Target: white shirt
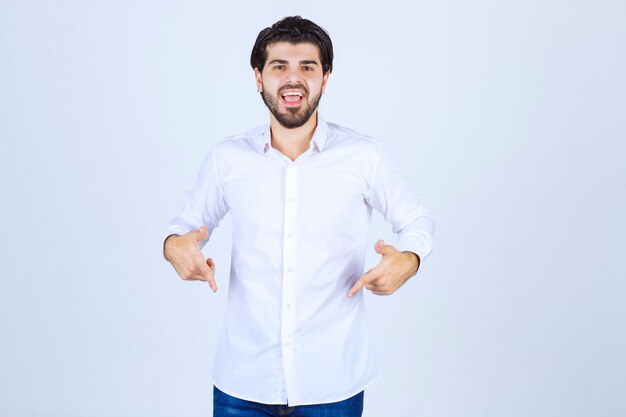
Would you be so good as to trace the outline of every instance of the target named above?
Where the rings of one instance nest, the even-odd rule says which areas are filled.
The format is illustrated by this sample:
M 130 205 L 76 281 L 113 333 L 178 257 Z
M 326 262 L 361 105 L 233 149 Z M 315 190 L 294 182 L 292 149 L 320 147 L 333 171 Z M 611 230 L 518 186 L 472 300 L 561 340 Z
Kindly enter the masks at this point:
M 212 232 L 228 211 L 233 216 L 232 259 L 227 308 L 212 371 L 213 382 L 221 390 L 237 398 L 269 404 L 305 405 L 340 401 L 358 393 L 375 380 L 380 372 L 374 356 L 366 323 L 363 290 L 348 298 L 348 291 L 363 273 L 366 250 L 373 250 L 367 240 L 372 208 L 382 213 L 398 236 L 397 250 L 417 253 L 423 261 L 431 251 L 434 222 L 416 194 L 389 158 L 381 142 L 334 124 L 327 123 L 320 116 L 308 150 L 293 161 L 271 146 L 269 124 L 217 142 L 206 156 L 195 185 L 178 217 L 171 222 L 166 234 L 184 234 L 204 225 Z

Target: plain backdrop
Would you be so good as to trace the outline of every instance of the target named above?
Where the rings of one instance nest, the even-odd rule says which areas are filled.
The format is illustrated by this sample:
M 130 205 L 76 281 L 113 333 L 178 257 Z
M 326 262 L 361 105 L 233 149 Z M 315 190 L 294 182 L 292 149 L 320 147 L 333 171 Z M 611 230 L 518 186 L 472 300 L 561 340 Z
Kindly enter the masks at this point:
M 391 297 L 367 295 L 368 319 L 384 376 L 365 391 L 365 416 L 492 417 L 626 416 L 626 293 L 624 257 L 626 246 L 626 7 L 622 1 L 327 1 L 54 1 L 0 0 L 0 275 L 0 415 L 8 417 L 210 417 L 212 397 L 209 373 L 226 302 L 232 227 L 227 216 L 203 252 L 216 260 L 219 291 L 214 295 L 206 284 L 182 282 L 161 255 L 163 231 L 184 201 L 207 150 L 217 140 L 267 122 L 268 113 L 256 91 L 248 56 L 258 31 L 287 15 L 300 14 L 328 29 L 335 46 L 335 67 L 319 109 L 326 119 L 386 141 L 388 149 L 436 219 L 435 249 L 418 274 Z M 390 226 L 377 213 L 373 220 L 366 269 L 379 262 L 372 246 L 378 238 L 396 242 Z

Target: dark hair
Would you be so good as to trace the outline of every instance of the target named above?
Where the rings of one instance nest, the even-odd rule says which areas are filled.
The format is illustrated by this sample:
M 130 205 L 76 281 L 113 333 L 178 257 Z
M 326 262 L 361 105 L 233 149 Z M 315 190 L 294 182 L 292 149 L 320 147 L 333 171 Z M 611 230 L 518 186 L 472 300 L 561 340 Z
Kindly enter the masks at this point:
M 271 26 L 262 30 L 259 34 L 253 47 L 250 59 L 250 63 L 253 69 L 258 68 L 261 72 L 267 58 L 267 46 L 274 43 L 284 41 L 294 44 L 309 42 L 314 44 L 319 48 L 322 67 L 324 75 L 328 71 L 332 72 L 333 48 L 331 40 L 327 32 L 322 28 L 313 22 L 298 16 L 290 16 L 282 19 Z

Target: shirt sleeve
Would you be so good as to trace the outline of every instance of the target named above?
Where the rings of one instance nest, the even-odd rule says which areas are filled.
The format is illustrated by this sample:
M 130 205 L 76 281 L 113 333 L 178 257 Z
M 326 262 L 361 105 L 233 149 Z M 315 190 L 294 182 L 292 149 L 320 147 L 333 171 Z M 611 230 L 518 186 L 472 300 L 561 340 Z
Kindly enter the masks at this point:
M 215 146 L 208 153 L 198 173 L 194 187 L 188 195 L 184 204 L 178 215 L 172 220 L 166 230 L 164 238 L 172 234 L 182 235 L 204 226 L 208 229 L 209 237 L 229 210 L 228 206 L 224 198 L 218 179 L 215 152 Z M 207 243 L 208 239 L 201 243 L 201 248 Z
M 375 166 L 369 194 L 366 200 L 375 210 L 379 211 L 392 226 L 393 232 L 397 234 L 398 238 L 396 249 L 400 251 L 410 251 L 416 253 L 422 262 L 430 254 L 433 248 L 433 238 L 435 223 L 429 212 L 423 205 L 420 198 L 403 176 L 398 168 L 391 160 L 382 143 L 379 148 L 379 157 L 378 162 Z

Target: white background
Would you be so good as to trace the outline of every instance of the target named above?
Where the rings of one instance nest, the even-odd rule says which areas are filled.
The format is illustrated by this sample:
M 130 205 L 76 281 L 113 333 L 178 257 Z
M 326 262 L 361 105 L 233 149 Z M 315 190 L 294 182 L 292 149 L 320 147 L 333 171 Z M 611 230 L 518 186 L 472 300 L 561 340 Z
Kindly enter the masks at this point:
M 14 417 L 211 416 L 211 397 L 209 372 L 226 301 L 231 228 L 228 216 L 204 250 L 217 261 L 219 293 L 213 295 L 206 284 L 182 282 L 161 256 L 162 233 L 184 200 L 206 151 L 214 141 L 268 121 L 268 113 L 256 91 L 248 59 L 257 32 L 284 16 L 298 13 L 326 27 L 335 43 L 335 67 L 320 109 L 326 119 L 387 141 L 388 149 L 437 219 L 436 247 L 418 275 L 391 297 L 367 296 L 370 325 L 384 376 L 366 391 L 364 416 L 485 417 L 625 416 L 626 412 L 625 252 L 626 246 L 626 64 L 626 8 L 621 1 L 529 1 L 345 2 L 321 0 L 291 7 L 286 2 L 60 1 L 0 1 L 0 214 L 3 236 L 0 242 L 0 415 Z M 378 214 L 373 222 L 367 269 L 379 261 L 372 248 L 378 237 L 395 242 L 389 227 Z

